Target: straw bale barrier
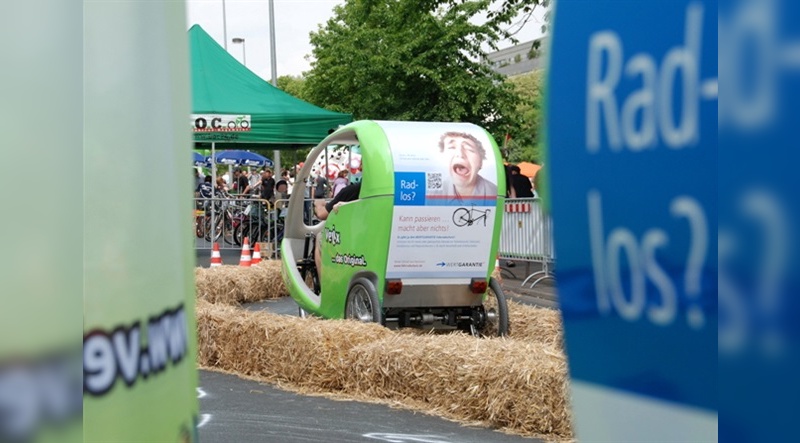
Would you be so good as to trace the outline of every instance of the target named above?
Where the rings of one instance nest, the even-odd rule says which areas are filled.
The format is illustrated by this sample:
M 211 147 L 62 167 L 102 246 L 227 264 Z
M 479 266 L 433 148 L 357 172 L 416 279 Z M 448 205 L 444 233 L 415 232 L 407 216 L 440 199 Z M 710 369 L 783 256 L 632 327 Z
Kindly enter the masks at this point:
M 246 311 L 238 308 L 199 300 L 197 304 L 199 352 L 198 363 L 204 367 L 231 372 L 301 392 L 323 394 L 384 403 L 423 411 L 463 422 L 479 423 L 508 432 L 554 440 L 572 440 L 566 358 L 561 348 L 552 344 L 508 338 L 479 339 L 460 333 L 445 335 L 397 333 L 379 325 L 339 320 L 304 319 L 261 312 Z
M 509 326 L 509 337 L 521 341 L 549 345 L 563 350 L 563 325 L 560 311 L 554 309 L 527 305 L 510 300 L 508 302 L 510 328 Z
M 247 267 L 231 265 L 226 265 L 210 268 L 199 267 L 195 269 L 195 279 L 197 298 L 213 303 L 232 304 L 246 303 L 289 296 L 281 275 L 281 262 L 277 260 L 265 260 L 257 264 Z

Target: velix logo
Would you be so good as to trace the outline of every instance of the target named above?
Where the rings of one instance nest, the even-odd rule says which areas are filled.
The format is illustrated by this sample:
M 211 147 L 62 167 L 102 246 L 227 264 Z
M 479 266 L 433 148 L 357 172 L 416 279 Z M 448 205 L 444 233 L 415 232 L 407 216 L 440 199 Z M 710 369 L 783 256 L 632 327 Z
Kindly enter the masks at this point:
M 251 128 L 251 115 L 235 115 L 213 114 L 191 114 L 192 128 L 194 132 L 248 132 Z

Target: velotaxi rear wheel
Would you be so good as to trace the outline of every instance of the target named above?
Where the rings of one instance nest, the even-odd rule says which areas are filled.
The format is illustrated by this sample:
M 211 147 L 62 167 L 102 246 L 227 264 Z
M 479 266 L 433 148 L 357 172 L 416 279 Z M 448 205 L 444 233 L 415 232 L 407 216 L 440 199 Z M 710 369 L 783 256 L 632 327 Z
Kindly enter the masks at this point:
M 355 319 L 364 322 L 371 322 L 382 323 L 382 311 L 375 287 L 371 281 L 363 277 L 361 277 L 355 280 L 348 292 L 345 310 L 345 319 Z

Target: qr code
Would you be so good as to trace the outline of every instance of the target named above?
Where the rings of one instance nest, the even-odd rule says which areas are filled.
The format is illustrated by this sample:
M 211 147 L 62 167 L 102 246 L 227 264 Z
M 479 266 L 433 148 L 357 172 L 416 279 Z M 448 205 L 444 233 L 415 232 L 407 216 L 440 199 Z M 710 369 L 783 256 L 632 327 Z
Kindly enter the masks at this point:
M 427 173 L 427 187 L 426 185 L 427 190 L 440 190 L 443 188 L 442 177 L 442 173 Z

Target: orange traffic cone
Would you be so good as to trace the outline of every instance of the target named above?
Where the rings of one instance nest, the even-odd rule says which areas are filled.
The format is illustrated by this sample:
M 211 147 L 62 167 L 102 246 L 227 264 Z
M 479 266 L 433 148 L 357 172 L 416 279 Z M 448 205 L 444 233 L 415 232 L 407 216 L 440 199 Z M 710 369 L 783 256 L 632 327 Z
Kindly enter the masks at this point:
M 247 236 L 243 240 L 243 246 L 241 255 L 240 260 L 240 266 L 249 267 L 251 266 L 251 259 L 249 243 Z
M 218 243 L 214 242 L 213 247 L 211 255 L 210 267 L 222 266 L 222 262 Z
M 498 253 L 496 256 L 495 268 L 493 274 L 492 272 L 492 276 L 496 278 L 498 282 L 502 282 L 502 272 L 499 255 Z
M 257 241 L 254 245 L 252 257 L 251 261 L 251 265 L 259 264 L 262 260 L 259 243 Z

